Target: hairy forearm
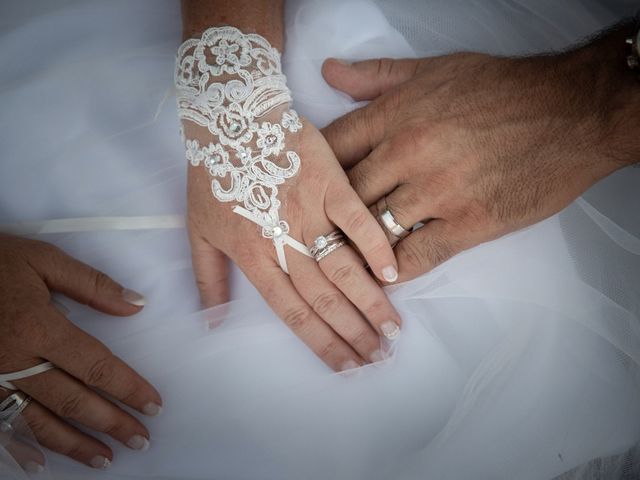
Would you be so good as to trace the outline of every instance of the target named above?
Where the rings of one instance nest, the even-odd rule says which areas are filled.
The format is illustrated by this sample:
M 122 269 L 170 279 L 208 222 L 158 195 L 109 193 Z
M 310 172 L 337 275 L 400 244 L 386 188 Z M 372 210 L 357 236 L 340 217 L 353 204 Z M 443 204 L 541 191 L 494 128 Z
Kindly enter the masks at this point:
M 208 28 L 212 26 L 221 26 L 228 25 L 236 27 L 245 33 L 258 33 L 269 41 L 272 46 L 282 52 L 283 48 L 283 0 L 182 0 L 183 39 L 191 38 L 198 36 Z

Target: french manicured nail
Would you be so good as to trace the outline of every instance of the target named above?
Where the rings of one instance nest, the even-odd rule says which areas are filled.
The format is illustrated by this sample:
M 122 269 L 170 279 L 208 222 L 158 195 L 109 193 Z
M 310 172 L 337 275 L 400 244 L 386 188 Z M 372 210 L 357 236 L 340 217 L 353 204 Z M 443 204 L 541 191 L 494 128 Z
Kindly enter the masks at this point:
M 128 447 L 134 450 L 146 451 L 150 447 L 150 443 L 148 439 L 140 435 L 135 435 L 129 439 L 126 444 Z
M 44 466 L 36 462 L 32 461 L 28 461 L 24 466 L 24 470 L 28 473 L 42 473 L 44 470 Z
M 103 456 L 99 455 L 93 458 L 90 463 L 92 467 L 97 469 L 104 470 L 108 469 L 111 465 L 111 461 L 107 458 Z
M 156 403 L 150 402 L 151 403 L 147 403 L 143 408 L 141 412 L 148 416 L 155 416 L 159 415 L 162 411 L 162 407 Z
M 387 339 L 391 340 L 395 340 L 399 336 L 400 332 L 400 328 L 395 322 L 391 321 L 387 321 L 381 325 L 381 329 L 383 334 Z
M 385 281 L 392 283 L 396 281 L 398 278 L 398 273 L 395 267 L 393 266 L 387 266 L 382 269 L 382 274 Z
M 122 297 L 124 301 L 132 305 L 137 306 L 143 306 L 147 303 L 145 297 L 141 294 L 132 290 L 128 289 L 124 289 L 122 292 Z
M 342 372 L 355 369 L 359 367 L 360 366 L 356 361 L 352 360 L 348 360 L 342 364 L 341 369 Z

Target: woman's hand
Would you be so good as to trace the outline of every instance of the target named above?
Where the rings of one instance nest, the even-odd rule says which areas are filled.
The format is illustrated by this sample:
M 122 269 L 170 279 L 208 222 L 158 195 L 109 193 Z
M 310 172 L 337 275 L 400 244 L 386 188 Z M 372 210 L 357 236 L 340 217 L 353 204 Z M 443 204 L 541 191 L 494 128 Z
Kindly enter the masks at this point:
M 397 335 L 400 322 L 399 317 L 355 250 L 348 245 L 339 248 L 319 262 L 285 246 L 289 275 L 285 274 L 278 264 L 273 242 L 262 237 L 260 227 L 233 212 L 233 204 L 223 203 L 212 197 L 212 179 L 205 168 L 190 167 L 188 177 L 189 207 L 189 227 L 193 256 L 193 264 L 204 305 L 209 306 L 226 301 L 228 297 L 226 254 L 239 266 L 285 323 L 320 357 L 332 368 L 339 371 L 382 359 L 380 334 L 392 338 Z M 280 218 L 286 220 L 290 227 L 289 236 L 308 246 L 320 235 L 326 235 L 338 226 L 360 251 L 374 273 L 382 280 L 395 281 L 396 264 L 393 252 L 382 229 L 349 185 L 347 178 L 321 133 L 305 120 L 302 129 L 286 135 L 287 149 L 297 152 L 301 160 L 299 173 L 279 186 Z M 199 137 L 200 144 L 217 143 L 217 139 L 185 121 L 186 138 Z
M 562 55 L 515 59 L 500 58 L 479 54 L 457 54 L 435 58 L 412 60 L 378 59 L 349 64 L 332 59 L 323 64 L 323 74 L 328 83 L 358 100 L 374 100 L 369 104 L 335 121 L 322 131 L 344 167 L 355 190 L 376 216 L 387 208 L 400 226 L 408 230 L 420 221 L 426 224 L 398 242 L 395 248 L 401 281 L 416 277 L 463 250 L 546 218 L 562 209 L 596 181 L 624 165 L 618 146 L 613 139 L 613 125 L 623 125 L 609 107 L 619 105 L 613 94 L 624 83 L 634 83 L 633 74 L 617 71 L 624 68 L 623 58 L 614 70 L 623 80 L 613 77 L 608 83 L 598 72 L 607 70 L 589 52 L 577 51 Z M 400 239 L 389 235 L 393 243 Z
M 139 450 L 148 447 L 149 432 L 139 421 L 116 404 L 115 399 L 144 414 L 155 415 L 160 411 L 161 397 L 150 384 L 96 340 L 71 323 L 51 302 L 51 292 L 58 292 L 102 312 L 120 316 L 133 315 L 141 310 L 144 300 L 143 296 L 124 288 L 102 273 L 70 257 L 54 246 L 41 242 L 0 234 L 0 370 L 0 374 L 20 371 L 48 361 L 53 363 L 57 368 L 12 383 L 20 390 L 34 399 L 21 414 L 40 445 L 96 468 L 107 468 L 114 456 L 108 446 L 66 422 L 71 420 L 90 430 L 105 433 L 133 449 Z M 44 460 L 18 443 L 11 445 L 19 456 L 37 464 Z M 11 391 L 0 387 L 0 401 L 10 395 Z M 94 388 L 109 395 L 112 401 L 97 393 Z

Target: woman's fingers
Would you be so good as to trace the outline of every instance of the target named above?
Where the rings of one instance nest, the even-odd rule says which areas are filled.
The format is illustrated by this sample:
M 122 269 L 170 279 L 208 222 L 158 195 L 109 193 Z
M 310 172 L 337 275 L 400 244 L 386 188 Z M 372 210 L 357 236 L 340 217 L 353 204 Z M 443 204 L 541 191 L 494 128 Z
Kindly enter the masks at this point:
M 344 233 L 356 246 L 367 262 L 371 270 L 379 279 L 388 283 L 397 281 L 398 266 L 392 249 L 382 228 L 353 190 L 347 187 L 336 187 L 328 189 L 325 199 L 325 208 L 326 214 Z M 318 231 L 316 226 L 316 235 L 326 234 L 330 231 Z
M 366 361 L 378 361 L 381 357 L 381 348 L 379 336 L 357 309 L 317 266 L 315 260 L 307 257 L 297 256 L 290 264 L 290 275 L 296 289 L 319 316 Z
M 230 296 L 229 291 L 229 269 L 228 260 L 225 254 L 216 248 L 204 238 L 200 237 L 197 232 L 190 232 L 191 238 L 191 243 L 192 263 L 197 286 L 200 294 L 201 302 L 204 308 L 209 308 L 229 301 Z
M 96 439 L 82 432 L 65 422 L 41 405 L 35 398 L 22 412 L 22 417 L 40 445 L 46 448 L 97 469 L 105 469 L 109 467 L 113 458 L 113 453 L 109 447 Z
M 261 268 L 243 271 L 260 292 L 274 311 L 284 322 L 304 343 L 334 371 L 342 371 L 357 367 L 363 363 L 359 355 L 326 323 L 322 320 L 296 290 L 289 277 L 278 266 L 274 265 L 265 265 Z
M 130 448 L 137 450 L 143 450 L 149 447 L 149 432 L 138 420 L 75 379 L 59 369 L 54 369 L 31 377 L 14 382 L 19 389 L 32 397 L 54 414 L 62 418 L 74 421 L 92 430 L 104 433 L 119 441 Z
M 320 260 L 319 264 L 321 269 L 327 276 L 362 313 L 376 330 L 377 334 L 391 340 L 395 339 L 400 331 L 401 322 L 400 317 L 381 288 L 375 281 L 364 267 L 361 258 L 348 246 L 344 246 Z
M 46 345 L 40 346 L 41 350 L 33 353 L 47 359 L 57 366 L 88 386 L 97 388 L 116 399 L 146 415 L 156 415 L 160 412 L 162 403 L 161 397 L 154 387 L 125 363 L 110 352 L 108 348 L 73 324 L 52 307 L 48 307 L 47 314 L 47 321 L 50 325 L 50 333 L 47 338 Z
M 44 471 L 45 459 L 44 455 L 36 448 L 17 438 L 17 435 L 7 432 L 0 431 L 0 448 L 4 447 L 9 454 L 22 468 L 26 473 L 40 473 Z
M 125 288 L 103 273 L 75 259 L 56 247 L 48 244 L 42 244 L 39 249 L 34 249 L 30 257 L 30 261 L 50 290 L 59 292 L 79 302 L 87 305 L 97 310 L 113 315 L 126 316 L 138 313 L 145 304 L 145 299 L 141 294 Z

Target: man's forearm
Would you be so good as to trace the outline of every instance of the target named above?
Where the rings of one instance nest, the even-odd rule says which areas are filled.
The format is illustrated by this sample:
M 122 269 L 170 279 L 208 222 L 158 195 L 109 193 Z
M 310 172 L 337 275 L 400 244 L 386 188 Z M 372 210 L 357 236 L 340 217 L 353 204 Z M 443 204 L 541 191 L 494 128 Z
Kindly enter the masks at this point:
M 182 0 L 183 39 L 200 36 L 208 27 L 230 25 L 239 29 L 244 33 L 258 33 L 269 41 L 271 45 L 282 53 L 283 47 L 283 0 L 224 0 L 220 1 L 202 0 Z

